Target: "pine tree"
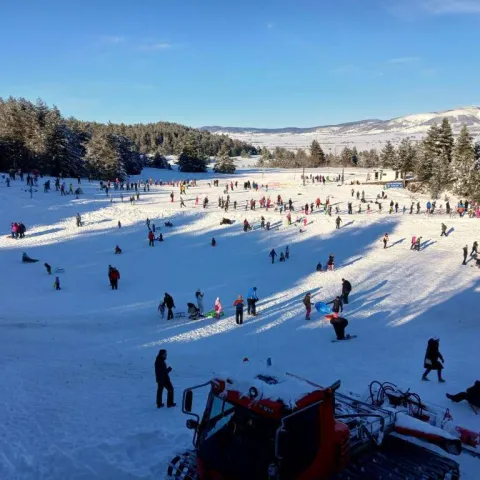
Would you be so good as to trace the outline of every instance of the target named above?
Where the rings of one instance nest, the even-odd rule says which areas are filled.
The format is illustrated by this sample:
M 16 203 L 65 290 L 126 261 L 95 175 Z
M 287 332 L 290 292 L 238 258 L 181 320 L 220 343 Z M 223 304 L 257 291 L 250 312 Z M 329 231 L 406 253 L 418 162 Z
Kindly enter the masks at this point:
M 326 159 L 325 154 L 318 141 L 317 140 L 313 140 L 310 149 L 310 165 L 313 167 L 317 167 L 325 165 L 326 161 Z
M 224 145 L 221 149 L 220 153 L 217 159 L 217 162 L 214 167 L 214 172 L 219 173 L 227 174 L 231 174 L 235 173 L 236 167 L 233 159 L 229 156 L 228 152 L 228 148 Z
M 413 172 L 414 167 L 416 158 L 416 151 L 410 140 L 406 138 L 401 141 L 401 142 L 397 150 L 397 163 L 396 168 L 400 171 L 405 185 L 405 181 L 407 173 Z
M 125 169 L 120 153 L 117 148 L 114 140 L 110 134 L 102 132 L 95 132 L 87 144 L 85 157 L 87 170 L 97 177 L 104 180 L 114 180 L 118 178 L 122 180 L 126 179 L 127 175 Z
M 383 168 L 395 168 L 397 161 L 397 155 L 394 147 L 390 141 L 387 141 L 384 147 L 381 152 L 380 156 Z
M 435 199 L 441 191 L 449 189 L 451 186 L 453 181 L 451 164 L 453 151 L 454 141 L 452 130 L 449 121 L 445 118 L 442 123 L 441 127 L 438 129 L 437 146 L 437 154 L 433 162 L 432 176 L 430 180 L 430 190 Z
M 440 153 L 439 146 L 439 130 L 436 124 L 433 124 L 423 141 L 418 145 L 417 152 L 417 158 L 416 173 L 418 181 L 428 186 L 432 178 L 435 162 Z
M 186 142 L 178 159 L 179 170 L 183 172 L 206 172 L 206 160 L 204 155 L 200 152 L 199 145 L 193 133 L 186 140 Z
M 455 143 L 453 154 L 454 192 L 463 197 L 468 197 L 475 188 L 472 184 L 472 180 L 475 181 L 476 160 L 475 155 L 475 151 L 472 138 L 466 126 L 464 125 Z

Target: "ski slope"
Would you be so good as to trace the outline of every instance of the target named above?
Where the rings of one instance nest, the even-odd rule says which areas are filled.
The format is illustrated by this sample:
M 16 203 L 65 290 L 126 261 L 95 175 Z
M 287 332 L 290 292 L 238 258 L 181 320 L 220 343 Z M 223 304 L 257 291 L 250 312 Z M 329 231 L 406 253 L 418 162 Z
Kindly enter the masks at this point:
M 346 171 L 347 185 L 302 185 L 297 172 L 246 168 L 232 176 L 196 175 L 198 186 L 187 190 L 186 208 L 180 208 L 178 188 L 154 186 L 133 205 L 113 190 L 113 203 L 100 191 L 98 183 L 81 182 L 85 194 L 79 199 L 39 188 L 31 199 L 22 182 L 0 183 L 0 259 L 2 264 L 0 326 L 0 480 L 105 480 L 159 479 L 164 477 L 168 460 L 192 442 L 180 406 L 183 388 L 207 381 L 216 373 L 237 369 L 244 357 L 261 362 L 270 356 L 276 368 L 294 373 L 325 385 L 341 379 L 343 391 L 364 394 L 371 380 L 390 381 L 420 394 L 424 400 L 448 407 L 457 423 L 480 432 L 480 420 L 465 403 L 452 404 L 444 395 L 463 390 L 478 379 L 480 272 L 471 262 L 462 267 L 462 246 L 480 240 L 480 219 L 387 213 L 390 198 L 408 207 L 413 200 L 421 202 L 423 211 L 428 197 L 414 196 L 402 190 L 390 190 L 381 215 L 371 200 L 372 214 L 346 215 L 346 202 L 352 200 L 350 179 L 365 180 L 365 170 Z M 335 218 L 316 211 L 302 234 L 297 226 L 287 226 L 280 212 L 245 211 L 245 200 L 278 195 L 294 201 L 292 219 L 303 218 L 299 206 L 328 197 L 341 208 L 342 228 L 335 231 Z M 350 322 L 346 332 L 359 335 L 356 340 L 333 344 L 334 329 L 315 311 L 310 322 L 305 322 L 302 300 L 308 290 L 315 301 L 330 301 L 341 292 L 341 278 L 349 279 L 354 289 L 344 315 Z M 161 320 L 156 309 L 165 292 L 172 294 L 178 311 L 185 311 L 197 288 L 205 292 L 205 310 L 211 310 L 218 295 L 227 314 L 220 320 Z M 160 348 L 168 349 L 178 408 L 156 410 L 154 360 Z M 438 384 L 433 371 L 428 382 L 421 382 L 426 344 L 430 336 L 438 336 L 445 361 L 445 384 Z M 239 293 L 245 297 L 251 286 L 259 288 L 258 318 L 245 317 L 243 326 L 235 325 L 233 303 Z M 231 210 L 226 214 L 216 206 L 223 189 L 207 185 L 214 178 L 240 182 L 231 194 Z M 463 479 L 478 479 L 479 461 L 463 455 L 459 458 Z M 176 171 L 145 170 L 140 177 L 167 180 L 193 177 Z M 148 247 L 146 217 L 164 234 L 165 242 Z M 62 291 L 55 291 L 42 263 L 66 270 L 60 276 Z M 258 227 L 262 213 L 275 229 L 268 232 L 257 229 L 244 234 L 242 227 L 245 218 Z M 121 275 L 118 292 L 109 290 L 107 265 L 117 266 Z M 334 272 L 316 273 L 316 264 L 334 253 L 337 267 Z M 26 223 L 26 238 L 17 240 L 9 238 L 10 224 L 15 221 Z M 289 244 L 290 260 L 272 265 L 268 255 L 273 247 L 279 253 Z M 256 192 L 242 190 L 245 179 L 270 185 Z M 410 251 L 411 235 L 422 236 L 425 247 L 421 252 Z M 381 192 L 379 186 L 363 185 L 352 188 L 365 190 L 367 200 Z M 21 264 L 22 251 L 39 260 L 37 264 Z M 391 247 L 384 250 L 380 239 L 388 231 Z M 440 238 L 442 220 L 451 231 L 447 238 Z M 74 215 L 80 213 L 85 226 L 76 228 Z M 223 216 L 236 220 L 233 225 L 219 225 Z M 202 201 L 207 194 L 211 205 L 204 211 Z M 116 244 L 122 248 L 123 255 L 113 255 Z M 210 246 L 212 236 L 218 241 L 215 249 Z M 170 203 L 170 191 L 174 191 L 175 203 Z M 325 170 L 316 170 L 315 174 L 331 174 Z M 169 219 L 174 228 L 162 226 Z M 360 203 L 354 198 L 354 213 Z

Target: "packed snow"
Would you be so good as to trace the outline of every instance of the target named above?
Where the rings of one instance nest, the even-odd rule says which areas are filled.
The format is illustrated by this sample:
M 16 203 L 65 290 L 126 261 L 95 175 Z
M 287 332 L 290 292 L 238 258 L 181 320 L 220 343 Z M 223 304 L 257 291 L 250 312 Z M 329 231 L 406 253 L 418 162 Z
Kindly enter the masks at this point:
M 325 386 L 342 380 L 341 392 L 363 395 L 372 380 L 389 381 L 417 393 L 426 401 L 450 409 L 456 423 L 480 432 L 480 419 L 465 402 L 453 404 L 444 395 L 464 390 L 478 379 L 480 272 L 472 258 L 463 266 L 462 247 L 480 239 L 480 219 L 436 214 L 428 216 L 424 213 L 428 197 L 390 188 L 380 214 L 374 200 L 381 191 L 380 185 L 350 185 L 351 180 L 365 181 L 365 170 L 346 170 L 346 184 L 302 184 L 298 172 L 245 168 L 228 177 L 148 169 L 139 177 L 165 181 L 197 178 L 198 186 L 188 188 L 181 209 L 178 186 L 153 186 L 131 205 L 128 192 L 112 191 L 112 200 L 101 191 L 98 183 L 82 179 L 83 196 L 62 195 L 54 190 L 44 194 L 41 179 L 31 195 L 22 181 L 0 182 L 0 223 L 4 230 L 0 240 L 2 308 L 0 314 L 0 478 L 7 480 L 112 480 L 159 479 L 165 476 L 167 464 L 174 454 L 191 445 L 191 436 L 180 408 L 182 391 L 224 372 L 236 371 L 244 358 L 263 365 L 269 356 L 276 370 L 296 374 Z M 342 277 L 352 282 L 353 290 L 343 315 L 350 322 L 346 332 L 359 337 L 350 341 L 332 343 L 334 332 L 328 321 L 314 310 L 311 321 L 305 321 L 304 294 L 311 292 L 313 301 L 330 301 L 341 292 Z M 293 221 L 304 218 L 301 205 L 328 198 L 341 209 L 342 228 L 335 230 L 335 219 L 316 209 L 306 224 L 287 226 L 284 212 L 259 210 L 258 201 L 262 196 L 276 200 L 277 194 L 294 201 Z M 187 302 L 194 302 L 197 287 L 205 293 L 205 311 L 212 310 L 216 297 L 220 297 L 226 315 L 219 320 L 161 319 L 156 309 L 166 291 L 173 296 L 177 312 L 187 312 Z M 158 410 L 155 404 L 156 387 L 153 364 L 159 348 L 166 348 L 178 407 Z M 426 343 L 432 335 L 440 338 L 440 350 L 445 359 L 444 384 L 438 383 L 433 371 L 428 382 L 421 381 Z M 233 302 L 240 293 L 245 297 L 252 286 L 258 287 L 258 317 L 245 316 L 243 326 L 235 325 Z M 463 479 L 478 479 L 479 461 L 465 455 L 459 456 Z M 226 181 L 239 181 L 227 214 L 217 206 Z M 351 189 L 364 191 L 373 213 L 357 213 L 359 201 L 351 196 Z M 147 216 L 166 240 L 148 246 Z M 106 271 L 110 263 L 121 273 L 118 291 L 111 291 Z M 273 247 L 279 253 L 290 247 L 290 260 L 272 265 L 268 254 Z M 336 271 L 319 273 L 314 269 L 320 260 L 324 265 L 330 253 L 335 255 Z M 10 223 L 23 222 L 27 228 L 25 239 L 11 239 Z M 422 214 L 401 213 L 413 201 L 422 203 Z M 423 238 L 420 252 L 409 250 L 412 235 Z M 242 189 L 246 179 L 264 185 L 256 192 Z M 195 410 L 201 413 L 206 395 L 195 394 Z M 399 213 L 388 214 L 390 198 L 400 203 Z M 273 225 L 269 232 L 258 228 L 261 215 Z M 42 264 L 46 263 L 65 272 L 49 276 Z M 39 262 L 25 265 L 21 260 L 23 251 Z M 256 198 L 258 209 L 245 211 L 245 202 Z M 313 170 L 307 173 L 335 176 L 339 171 Z M 257 228 L 244 234 L 244 218 Z M 449 237 L 440 237 L 442 221 L 448 226 Z M 382 237 L 389 232 L 389 248 L 383 250 Z M 353 201 L 353 215 L 346 215 L 347 201 Z M 52 284 L 58 274 L 62 290 L 56 291 Z M 232 225 L 219 225 L 223 216 L 235 221 Z M 76 227 L 75 214 L 80 213 L 84 226 Z M 211 204 L 205 210 L 201 203 L 207 194 Z M 214 178 L 220 178 L 220 187 L 209 186 Z M 116 244 L 124 253 L 113 255 Z M 168 219 L 174 227 L 163 226 Z

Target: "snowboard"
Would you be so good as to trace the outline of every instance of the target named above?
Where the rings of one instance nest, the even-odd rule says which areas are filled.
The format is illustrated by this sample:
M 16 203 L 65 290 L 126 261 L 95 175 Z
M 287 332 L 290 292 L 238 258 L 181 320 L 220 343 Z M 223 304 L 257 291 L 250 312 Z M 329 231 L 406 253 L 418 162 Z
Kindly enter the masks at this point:
M 352 339 L 357 338 L 357 335 L 349 335 L 344 337 L 346 338 L 343 340 L 336 340 L 338 339 L 331 340 L 332 343 L 343 342 L 347 340 L 351 340 Z

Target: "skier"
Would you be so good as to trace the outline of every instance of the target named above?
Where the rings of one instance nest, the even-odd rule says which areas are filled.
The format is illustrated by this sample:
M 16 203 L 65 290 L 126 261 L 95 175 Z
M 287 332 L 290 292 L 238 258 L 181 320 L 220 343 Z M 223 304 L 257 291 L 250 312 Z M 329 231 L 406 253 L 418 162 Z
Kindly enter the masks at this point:
M 195 294 L 196 300 L 197 300 L 197 304 L 200 314 L 203 315 L 204 311 L 204 292 L 203 294 L 199 288 L 198 288 Z
M 473 257 L 477 255 L 478 253 L 478 242 L 476 241 L 474 241 L 472 246 L 472 250 L 470 254 L 471 257 Z
M 388 233 L 385 233 L 385 234 L 382 241 L 383 241 L 384 247 L 385 250 L 387 248 L 387 246 L 389 239 Z
M 51 275 L 52 271 L 51 272 L 51 267 L 48 263 L 44 263 L 45 268 L 46 268 L 48 276 L 49 275 Z
M 340 217 L 338 216 L 336 220 L 336 229 L 340 229 L 340 225 L 342 221 Z
M 217 297 L 214 306 L 215 314 L 215 318 L 218 319 L 219 319 L 223 311 L 223 308 L 219 297 Z
M 118 290 L 118 281 L 120 278 L 120 274 L 118 270 L 114 267 L 112 267 L 109 273 L 110 282 L 112 290 Z
M 464 256 L 462 265 L 466 265 L 466 261 L 468 256 L 468 245 L 465 245 L 463 248 L 463 256 Z
M 256 310 L 256 303 L 258 300 L 257 291 L 257 287 L 254 287 L 249 290 L 247 297 L 247 311 L 248 315 L 252 315 L 255 316 L 257 315 Z
M 164 319 L 165 315 L 165 303 L 163 302 L 161 302 L 158 307 L 158 310 L 160 314 L 162 319 Z
M 336 339 L 340 341 L 340 340 L 344 340 L 349 337 L 349 335 L 345 336 L 345 329 L 348 325 L 348 320 L 342 317 L 337 316 L 337 317 L 333 316 L 330 320 L 330 323 L 333 327 L 336 335 Z
M 53 286 L 54 286 L 55 290 L 61 290 L 60 285 L 60 281 L 58 275 L 55 279 Z
M 236 310 L 236 324 L 239 325 L 243 324 L 243 314 L 244 304 L 243 299 L 241 295 L 238 295 L 238 299 L 234 302 L 233 306 L 235 306 Z
M 466 389 L 466 391 L 462 392 L 452 395 L 447 393 L 446 397 L 456 403 L 466 400 L 472 406 L 475 411 L 480 408 L 480 382 L 478 379 L 472 387 Z
M 272 249 L 269 255 L 270 256 L 272 260 L 272 264 L 274 264 L 274 260 L 277 255 L 277 254 L 274 249 Z
M 338 317 L 339 312 L 343 312 L 343 303 L 339 295 L 335 299 L 330 302 L 326 303 L 328 304 L 326 305 L 333 304 L 332 309 L 334 316 Z
M 439 350 L 439 338 L 430 338 L 428 342 L 424 362 L 424 368 L 426 369 L 422 377 L 422 381 L 428 381 L 427 375 L 433 370 L 437 370 L 438 380 L 440 383 L 444 383 L 445 381 L 442 377 L 441 372 L 443 368 L 444 359 Z
M 165 293 L 164 299 L 164 303 L 167 309 L 167 320 L 170 320 L 174 318 L 173 309 L 175 306 L 174 301 L 172 296 L 167 293 Z
M 148 236 L 149 242 L 149 246 L 150 246 L 154 247 L 154 243 L 155 237 L 153 232 L 151 231 L 149 231 Z
M 216 246 L 216 242 L 215 238 L 212 238 L 211 242 L 211 246 L 214 247 Z
M 167 358 L 167 352 L 165 349 L 161 349 L 158 354 L 155 361 L 155 374 L 157 386 L 157 391 L 156 400 L 157 408 L 161 408 L 165 406 L 162 401 L 163 394 L 163 390 L 166 389 L 167 391 L 167 407 L 170 408 L 177 406 L 174 402 L 174 389 L 170 379 L 169 374 L 172 370 L 172 367 L 167 367 L 165 362 Z
M 443 222 L 441 225 L 441 236 L 443 236 L 447 237 L 447 227 Z
M 311 294 L 308 292 L 305 296 L 303 300 L 306 310 L 305 318 L 306 320 L 310 320 L 310 316 L 312 307 L 311 298 Z
M 286 246 L 285 253 L 285 259 L 288 260 L 289 258 L 289 246 Z
M 352 288 L 351 284 L 348 280 L 342 279 L 342 294 L 341 298 L 342 298 L 344 304 L 348 304 L 348 297 L 351 292 Z

